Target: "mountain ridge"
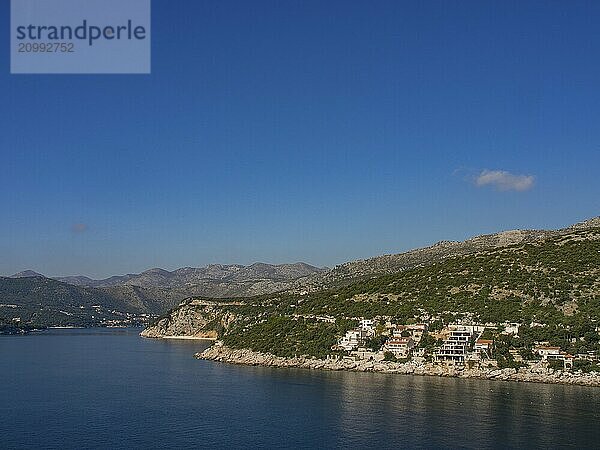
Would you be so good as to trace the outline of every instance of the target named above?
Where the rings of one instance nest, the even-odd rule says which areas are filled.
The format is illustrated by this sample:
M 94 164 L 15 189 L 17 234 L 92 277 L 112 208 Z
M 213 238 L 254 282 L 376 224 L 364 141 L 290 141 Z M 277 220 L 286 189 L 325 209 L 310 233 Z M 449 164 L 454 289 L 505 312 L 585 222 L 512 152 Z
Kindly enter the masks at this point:
M 557 230 L 523 229 L 509 230 L 475 236 L 462 241 L 439 241 L 431 245 L 397 253 L 387 254 L 345 262 L 331 268 L 320 268 L 301 262 L 275 265 L 257 262 L 249 265 L 231 264 L 211 264 L 201 267 L 183 267 L 170 271 L 160 268 L 151 268 L 137 274 L 116 275 L 103 279 L 96 280 L 85 276 L 52 277 L 53 279 L 78 286 L 102 288 L 121 286 L 137 286 L 148 289 L 169 290 L 178 290 L 183 297 L 202 296 L 219 298 L 223 297 L 260 295 L 287 290 L 318 290 L 333 283 L 344 283 L 357 278 L 397 272 L 422 265 L 441 261 L 449 257 L 467 254 L 487 249 L 502 247 L 516 244 L 534 242 L 553 236 L 564 234 L 574 230 L 600 226 L 600 216 L 596 216 Z M 26 270 L 11 277 L 44 276 L 36 272 Z
M 25 270 L 11 275 L 7 278 L 44 277 L 78 286 L 93 287 L 109 287 L 126 284 L 144 287 L 159 287 L 161 279 L 171 284 L 178 281 L 183 277 L 193 277 L 199 280 L 220 280 L 247 281 L 253 279 L 287 279 L 305 276 L 309 274 L 327 270 L 327 268 L 321 268 L 302 262 L 278 264 L 256 262 L 249 265 L 231 264 L 211 264 L 201 267 L 182 267 L 171 271 L 160 268 L 151 268 L 139 273 L 131 273 L 123 275 L 115 275 L 102 279 L 96 279 L 83 275 L 49 277 L 32 270 Z

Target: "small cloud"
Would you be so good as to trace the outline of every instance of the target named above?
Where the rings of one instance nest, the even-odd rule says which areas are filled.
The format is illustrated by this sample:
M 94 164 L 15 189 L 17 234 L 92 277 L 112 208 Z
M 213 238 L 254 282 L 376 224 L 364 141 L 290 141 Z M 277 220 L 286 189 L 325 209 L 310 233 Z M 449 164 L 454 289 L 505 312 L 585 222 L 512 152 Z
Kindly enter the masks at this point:
M 500 191 L 526 191 L 532 188 L 534 184 L 535 178 L 533 175 L 519 175 L 513 174 L 507 171 L 497 170 L 483 170 L 480 174 L 475 176 L 474 182 L 477 187 L 492 186 Z
M 76 223 L 72 225 L 71 229 L 73 233 L 82 233 L 88 230 L 88 225 L 84 223 Z

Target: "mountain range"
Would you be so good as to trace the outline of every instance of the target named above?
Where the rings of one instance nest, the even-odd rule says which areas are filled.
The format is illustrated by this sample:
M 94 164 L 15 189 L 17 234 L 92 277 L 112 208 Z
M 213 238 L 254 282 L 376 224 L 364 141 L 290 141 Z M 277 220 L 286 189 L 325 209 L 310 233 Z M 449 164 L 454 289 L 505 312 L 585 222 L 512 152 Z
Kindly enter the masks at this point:
M 303 263 L 275 265 L 256 263 L 248 266 L 214 264 L 199 268 L 186 267 L 170 271 L 158 268 L 150 269 L 141 273 L 113 276 L 99 281 L 83 276 L 60 277 L 52 279 L 30 270 L 17 273 L 10 277 L 0 277 L 0 327 L 3 321 L 13 323 L 17 318 L 23 323 L 50 326 L 60 317 L 59 325 L 70 324 L 68 314 L 57 315 L 48 311 L 62 311 L 72 314 L 71 308 L 79 313 L 89 306 L 104 306 L 109 311 L 131 314 L 162 314 L 186 298 L 195 297 L 223 298 L 248 297 L 286 291 L 292 294 L 319 291 L 350 284 L 358 280 L 394 273 L 438 263 L 450 258 L 513 245 L 540 242 L 550 238 L 568 234 L 575 230 L 588 229 L 600 227 L 600 216 L 589 220 L 558 230 L 517 230 L 479 236 L 460 242 L 441 241 L 431 246 L 402 253 L 387 255 L 344 263 L 331 269 L 319 268 Z M 99 314 L 89 313 L 83 322 L 94 325 L 100 324 Z M 24 308 L 22 315 L 15 315 L 17 308 Z
M 128 285 L 148 287 L 170 288 L 200 284 L 210 281 L 238 283 L 266 280 L 275 281 L 286 281 L 299 278 L 326 270 L 312 266 L 308 264 L 299 262 L 300 263 L 275 265 L 260 263 L 256 263 L 247 266 L 241 265 L 231 265 L 213 264 L 198 268 L 188 267 L 181 268 L 171 271 L 159 268 L 153 268 L 138 274 L 131 274 L 112 276 L 105 279 L 93 279 L 86 276 L 51 277 L 59 281 L 78 286 L 93 287 L 109 287 L 123 285 Z M 10 278 L 37 277 L 46 277 L 41 274 L 31 270 L 27 270 L 13 274 Z
M 18 330 L 26 324 L 30 327 L 65 326 L 95 326 L 118 323 L 133 323 L 131 317 L 144 321 L 143 315 L 160 314 L 175 306 L 186 297 L 194 296 L 213 297 L 236 296 L 248 296 L 274 292 L 287 288 L 289 282 L 324 270 L 302 263 L 275 265 L 256 263 L 248 266 L 238 265 L 211 265 L 200 268 L 183 268 L 172 271 L 161 269 L 151 269 L 138 274 L 131 274 L 96 280 L 83 276 L 50 278 L 31 270 L 16 273 L 11 277 L 0 277 L 0 330 Z

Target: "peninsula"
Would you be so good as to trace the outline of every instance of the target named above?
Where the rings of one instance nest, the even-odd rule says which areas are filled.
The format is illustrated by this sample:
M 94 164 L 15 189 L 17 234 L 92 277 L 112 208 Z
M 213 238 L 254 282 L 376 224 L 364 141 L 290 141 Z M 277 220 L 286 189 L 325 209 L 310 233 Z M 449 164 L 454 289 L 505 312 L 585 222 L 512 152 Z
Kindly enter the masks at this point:
M 600 217 L 567 228 L 551 231 L 519 230 L 478 237 L 462 242 L 443 242 L 427 248 L 345 264 L 307 278 L 283 291 L 259 296 L 221 299 L 190 298 L 154 321 L 141 335 L 147 337 L 192 336 L 218 339 L 217 343 L 196 357 L 228 363 L 335 370 L 347 370 L 599 385 L 600 323 Z

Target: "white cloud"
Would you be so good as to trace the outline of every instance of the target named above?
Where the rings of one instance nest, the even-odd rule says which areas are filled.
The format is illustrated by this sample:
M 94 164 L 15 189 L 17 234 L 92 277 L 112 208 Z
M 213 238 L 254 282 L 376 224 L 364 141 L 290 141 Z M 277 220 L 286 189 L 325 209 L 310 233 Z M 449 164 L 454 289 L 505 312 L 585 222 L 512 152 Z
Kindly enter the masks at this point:
M 479 187 L 488 186 L 492 186 L 498 190 L 503 191 L 526 191 L 532 188 L 534 184 L 535 178 L 533 175 L 516 175 L 507 171 L 497 170 L 483 170 L 480 174 L 475 177 L 475 185 Z

